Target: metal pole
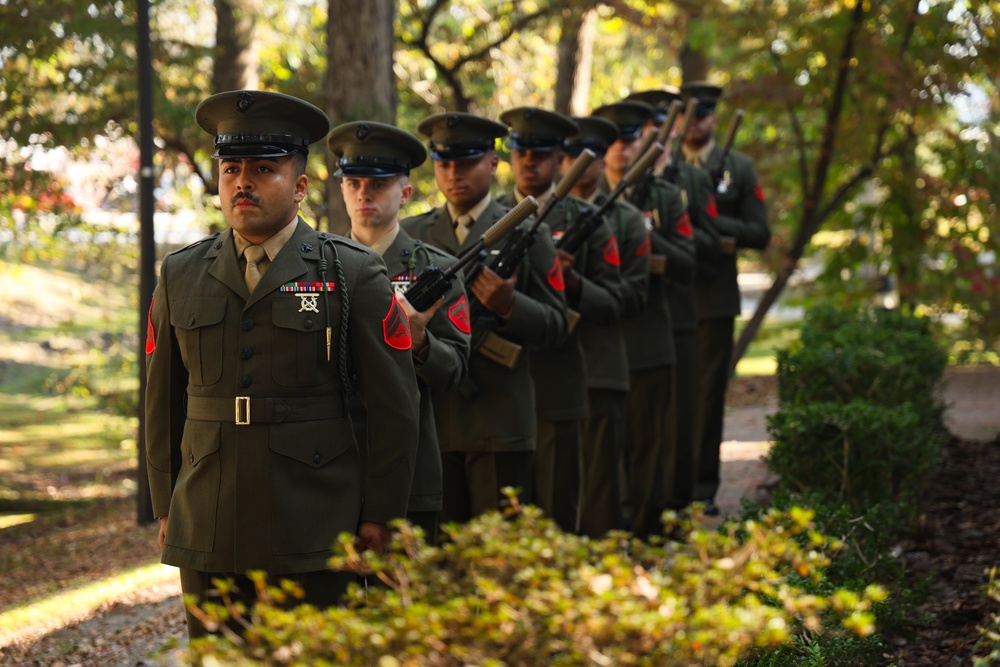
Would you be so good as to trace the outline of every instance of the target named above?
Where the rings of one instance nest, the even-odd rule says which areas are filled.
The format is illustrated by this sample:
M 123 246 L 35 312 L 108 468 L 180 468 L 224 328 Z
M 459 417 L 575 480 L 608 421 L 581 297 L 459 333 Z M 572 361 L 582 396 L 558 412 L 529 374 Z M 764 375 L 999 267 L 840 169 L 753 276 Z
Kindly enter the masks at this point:
M 153 147 L 153 129 L 152 59 L 150 41 L 149 0 L 138 0 L 137 41 L 138 69 L 138 123 L 140 158 L 139 185 L 140 261 L 139 300 L 139 341 L 138 354 L 139 382 L 138 415 L 137 520 L 140 525 L 154 521 L 151 504 L 145 457 L 145 394 L 146 384 L 145 345 L 147 334 L 147 317 L 155 283 L 154 194 Z

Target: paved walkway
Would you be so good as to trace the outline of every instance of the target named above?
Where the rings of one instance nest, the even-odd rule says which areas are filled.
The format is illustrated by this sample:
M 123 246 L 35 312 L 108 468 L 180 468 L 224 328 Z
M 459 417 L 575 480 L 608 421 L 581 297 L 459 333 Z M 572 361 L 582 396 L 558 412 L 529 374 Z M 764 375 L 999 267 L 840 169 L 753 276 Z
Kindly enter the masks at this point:
M 720 488 L 716 500 L 723 514 L 735 515 L 739 512 L 741 498 L 754 498 L 761 486 L 767 483 L 769 474 L 761 458 L 769 449 L 766 417 L 777 410 L 776 403 L 728 409 L 725 417 L 724 436 L 721 453 L 722 464 Z M 1000 436 L 1000 367 L 963 367 L 947 369 L 941 390 L 948 409 L 945 416 L 946 425 L 955 436 L 968 440 L 991 441 Z

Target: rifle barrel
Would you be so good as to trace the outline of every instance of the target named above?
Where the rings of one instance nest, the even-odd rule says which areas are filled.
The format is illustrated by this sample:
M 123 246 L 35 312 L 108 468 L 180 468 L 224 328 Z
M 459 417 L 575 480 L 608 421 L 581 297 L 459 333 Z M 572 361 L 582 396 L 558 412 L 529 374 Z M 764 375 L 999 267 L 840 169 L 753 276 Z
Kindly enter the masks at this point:
M 445 276 L 449 278 L 454 275 L 471 261 L 476 258 L 481 250 L 492 247 L 502 239 L 514 228 L 538 209 L 538 201 L 533 196 L 526 196 L 522 201 L 509 211 L 488 229 L 482 235 L 477 243 L 466 251 L 456 262 L 445 271 Z

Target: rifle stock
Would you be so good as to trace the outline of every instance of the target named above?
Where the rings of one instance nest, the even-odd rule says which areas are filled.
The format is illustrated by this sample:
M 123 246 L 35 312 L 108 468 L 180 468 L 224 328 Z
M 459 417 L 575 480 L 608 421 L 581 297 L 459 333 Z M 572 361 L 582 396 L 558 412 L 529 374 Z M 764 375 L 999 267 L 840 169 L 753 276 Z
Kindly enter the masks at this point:
M 664 178 L 672 183 L 677 184 L 679 177 L 680 164 L 683 157 L 683 147 L 684 141 L 693 122 L 698 101 L 695 97 L 689 99 L 684 112 L 684 120 L 681 130 L 676 139 L 671 151 L 671 162 L 668 169 L 664 173 Z

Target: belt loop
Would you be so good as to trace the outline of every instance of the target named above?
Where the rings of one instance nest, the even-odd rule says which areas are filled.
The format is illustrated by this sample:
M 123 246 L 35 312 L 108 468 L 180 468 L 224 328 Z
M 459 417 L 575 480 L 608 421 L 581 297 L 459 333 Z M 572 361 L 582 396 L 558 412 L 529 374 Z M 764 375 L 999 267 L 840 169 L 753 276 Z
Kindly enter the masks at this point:
M 248 425 L 251 423 L 250 408 L 250 396 L 237 396 L 235 399 L 235 425 Z

